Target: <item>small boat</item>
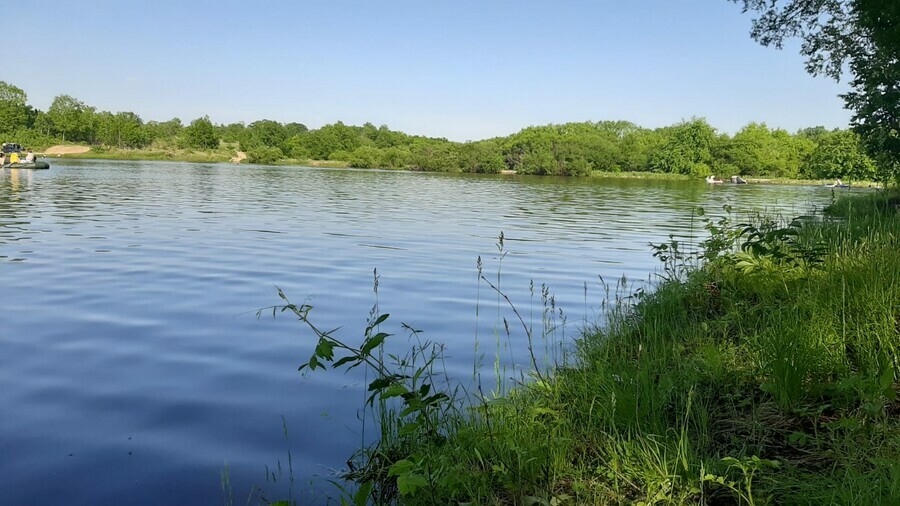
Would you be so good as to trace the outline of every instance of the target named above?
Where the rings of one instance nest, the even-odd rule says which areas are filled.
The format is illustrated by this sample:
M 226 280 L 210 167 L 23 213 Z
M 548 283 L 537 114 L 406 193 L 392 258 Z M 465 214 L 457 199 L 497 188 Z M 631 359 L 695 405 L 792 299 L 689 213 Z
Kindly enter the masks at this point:
M 19 169 L 38 170 L 42 170 L 49 169 L 50 167 L 49 163 L 41 161 L 37 161 L 33 162 L 18 162 L 16 163 L 3 165 L 3 169 Z
M 826 184 L 825 187 L 832 188 L 848 188 L 851 186 L 848 184 Z
M 51 168 L 48 162 L 37 161 L 25 161 L 23 156 L 21 156 L 23 149 L 21 145 L 16 143 L 3 143 L 0 147 L 0 168 L 40 170 Z M 2 163 L 14 152 L 19 161 L 12 163 Z M 32 152 L 29 150 L 29 154 Z

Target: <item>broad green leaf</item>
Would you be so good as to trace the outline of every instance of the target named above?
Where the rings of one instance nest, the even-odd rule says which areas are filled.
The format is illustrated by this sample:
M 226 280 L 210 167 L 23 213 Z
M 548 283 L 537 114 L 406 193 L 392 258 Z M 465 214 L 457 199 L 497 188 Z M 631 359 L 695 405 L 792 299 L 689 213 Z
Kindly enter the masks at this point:
M 383 332 L 377 334 L 370 339 L 365 342 L 361 350 L 361 354 L 367 355 L 373 350 L 379 346 L 391 334 L 383 333 Z
M 397 483 L 401 495 L 410 495 L 415 493 L 419 489 L 428 486 L 428 482 L 424 476 L 413 473 L 409 473 L 398 476 Z

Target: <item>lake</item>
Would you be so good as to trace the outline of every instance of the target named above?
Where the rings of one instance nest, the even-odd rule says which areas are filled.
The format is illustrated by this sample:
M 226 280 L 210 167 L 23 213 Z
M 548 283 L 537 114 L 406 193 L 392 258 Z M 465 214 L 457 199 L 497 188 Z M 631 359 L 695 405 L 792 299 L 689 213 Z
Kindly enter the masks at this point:
M 831 190 L 819 187 L 707 185 L 701 182 L 612 179 L 570 179 L 148 162 L 52 160 L 50 171 L 0 171 L 0 300 L 4 317 L 0 337 L 0 504 L 223 504 L 222 474 L 226 474 L 237 504 L 244 504 L 256 485 L 271 499 L 285 496 L 289 487 L 288 454 L 294 478 L 293 493 L 303 503 L 324 502 L 324 494 L 337 495 L 326 481 L 375 430 L 359 421 L 365 390 L 364 377 L 336 371 L 303 375 L 296 368 L 311 355 L 313 339 L 295 319 L 256 311 L 279 303 L 279 286 L 295 301 L 313 303 L 312 320 L 357 343 L 376 297 L 372 287 L 375 268 L 379 277 L 377 300 L 393 332 L 404 322 L 447 346 L 447 372 L 456 378 L 470 378 L 478 361 L 490 372 L 498 355 L 507 375 L 527 360 L 524 336 L 513 324 L 511 338 L 496 339 L 498 324 L 509 312 L 477 277 L 476 261 L 481 256 L 486 277 L 500 282 L 526 319 L 540 327 L 540 284 L 547 284 L 567 322 L 556 335 L 566 341 L 596 319 L 603 294 L 599 276 L 612 281 L 624 275 L 640 285 L 659 267 L 648 244 L 666 241 L 670 233 L 689 237 L 697 205 L 718 213 L 726 203 L 738 210 L 767 209 L 798 215 L 831 202 Z M 391 345 L 403 350 L 407 338 L 398 331 Z M 503 260 L 496 244 L 501 231 L 505 236 Z

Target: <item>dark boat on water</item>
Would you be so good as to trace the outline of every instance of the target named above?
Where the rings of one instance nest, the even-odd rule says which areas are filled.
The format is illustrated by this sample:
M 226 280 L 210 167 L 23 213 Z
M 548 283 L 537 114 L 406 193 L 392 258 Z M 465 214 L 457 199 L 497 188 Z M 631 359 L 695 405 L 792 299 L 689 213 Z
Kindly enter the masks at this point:
M 2 165 L 4 169 L 21 169 L 40 170 L 49 169 L 50 167 L 49 163 L 40 161 L 34 162 L 22 162 Z
M 50 168 L 49 163 L 41 161 L 26 161 L 21 155 L 23 150 L 20 144 L 14 143 L 3 143 L 0 147 L 0 155 L 2 155 L 2 159 L 0 159 L 0 166 L 5 169 L 20 169 L 41 170 Z M 18 161 L 7 163 L 11 159 L 14 152 Z

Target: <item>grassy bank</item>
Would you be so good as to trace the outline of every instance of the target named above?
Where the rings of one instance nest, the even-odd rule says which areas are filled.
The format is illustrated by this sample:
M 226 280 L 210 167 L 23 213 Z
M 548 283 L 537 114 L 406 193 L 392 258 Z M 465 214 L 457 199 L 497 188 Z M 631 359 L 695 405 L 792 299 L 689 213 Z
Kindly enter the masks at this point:
M 383 358 L 376 350 L 386 337 L 387 317 L 375 313 L 360 347 L 336 345 L 332 335 L 316 331 L 320 344 L 306 366 L 315 369 L 348 355 L 342 365 L 364 365 L 373 369 L 372 402 L 382 422 L 382 440 L 360 452 L 346 477 L 362 485 L 351 503 L 364 505 L 363 497 L 384 504 L 900 504 L 900 404 L 897 399 L 900 340 L 900 198 L 879 195 L 841 199 L 824 218 L 740 225 L 723 220 L 705 220 L 711 237 L 695 252 L 675 243 L 655 246 L 666 279 L 651 293 L 630 294 L 624 284 L 612 289 L 603 327 L 585 333 L 570 360 L 548 371 L 535 366 L 530 379 L 510 390 L 478 386 L 467 392 L 449 386 L 438 370 L 441 348 L 422 343 L 410 328 L 415 346 L 407 357 Z M 309 307 L 286 306 L 308 323 Z M 530 349 L 539 340 L 523 325 Z M 544 328 L 556 309 L 544 309 Z

